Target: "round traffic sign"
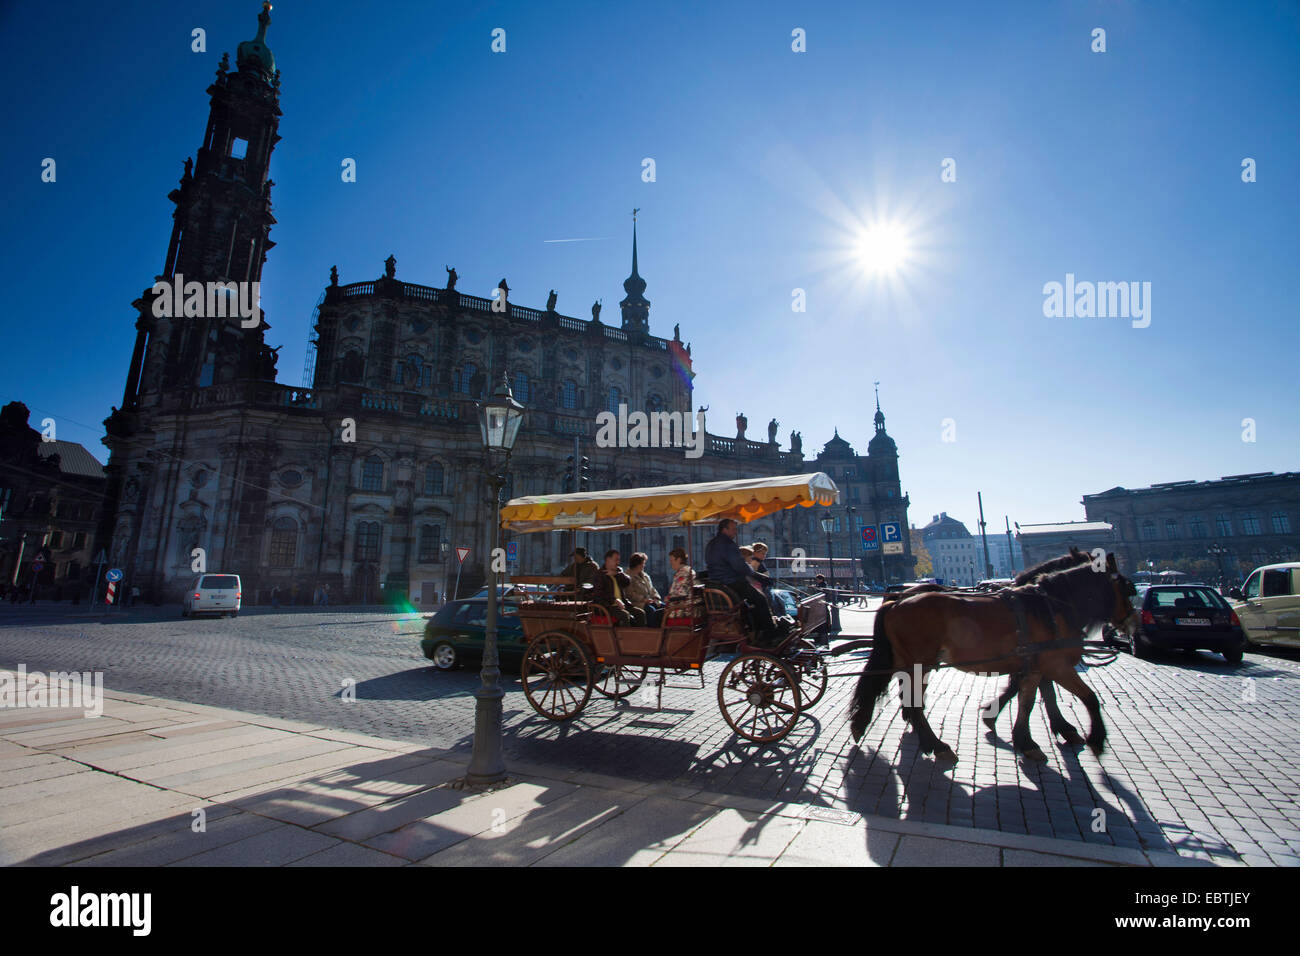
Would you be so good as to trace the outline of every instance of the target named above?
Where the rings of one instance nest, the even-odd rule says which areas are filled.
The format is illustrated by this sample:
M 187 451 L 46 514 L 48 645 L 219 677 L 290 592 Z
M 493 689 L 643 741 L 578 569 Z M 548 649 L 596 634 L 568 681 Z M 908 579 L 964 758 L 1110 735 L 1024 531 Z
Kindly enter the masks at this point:
M 119 569 L 110 569 L 106 574 L 106 580 L 110 582 L 116 582 L 121 580 L 123 576 L 123 572 Z
M 866 542 L 874 541 L 876 538 L 876 527 L 873 525 L 864 525 L 861 530 L 861 536 L 863 541 Z

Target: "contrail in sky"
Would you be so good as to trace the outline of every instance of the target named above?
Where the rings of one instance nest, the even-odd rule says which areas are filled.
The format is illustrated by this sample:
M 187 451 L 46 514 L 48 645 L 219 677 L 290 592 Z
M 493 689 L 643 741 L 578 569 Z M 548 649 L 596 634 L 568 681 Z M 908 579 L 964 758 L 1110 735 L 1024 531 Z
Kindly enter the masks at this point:
M 606 241 L 608 237 L 591 237 L 587 238 L 556 239 L 548 240 L 543 240 L 544 243 L 558 243 L 571 242 L 594 241 Z

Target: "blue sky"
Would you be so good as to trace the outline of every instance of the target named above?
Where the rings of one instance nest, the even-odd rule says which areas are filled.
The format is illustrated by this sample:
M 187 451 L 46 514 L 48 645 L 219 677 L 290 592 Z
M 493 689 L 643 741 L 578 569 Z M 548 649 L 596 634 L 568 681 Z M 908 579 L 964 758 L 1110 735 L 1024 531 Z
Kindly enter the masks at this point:
M 598 296 L 613 320 L 630 260 L 630 209 L 639 206 L 640 263 L 654 332 L 693 342 L 697 403 L 711 406 L 709 430 L 729 434 L 737 410 L 762 434 L 770 417 L 802 432 L 806 454 L 839 432 L 865 452 L 877 379 L 917 525 L 942 509 L 974 526 L 977 489 L 991 525 L 1082 518 L 1081 496 L 1115 486 L 1300 468 L 1300 424 L 1295 413 L 1297 224 L 1300 219 L 1300 6 L 1294 3 L 753 3 L 277 3 L 267 39 L 283 75 L 281 137 L 272 162 L 275 245 L 263 276 L 263 302 L 283 382 L 299 384 L 312 309 L 336 263 L 343 283 L 377 278 L 391 252 L 403 280 L 442 286 L 446 263 L 458 268 L 461 290 L 486 296 L 504 274 L 515 302 L 540 307 L 553 286 L 565 314 L 586 316 Z M 103 458 L 101 419 L 119 402 L 133 340 L 133 301 L 162 267 L 173 207 L 166 198 L 203 136 L 209 84 L 221 54 L 256 33 L 257 2 L 2 4 L 0 66 L 10 93 L 0 170 L 5 218 L 0 278 L 7 293 L 0 399 L 19 399 Z M 1122 318 L 1044 318 L 1043 283 L 1078 280 L 1151 282 L 1151 326 L 1139 330 Z M 856 232 L 875 220 L 899 223 L 910 250 L 896 275 L 867 275 L 853 251 Z M 41 159 L 58 160 L 58 183 L 40 182 Z M 207 29 L 208 52 L 190 52 L 190 29 Z M 342 158 L 358 160 L 358 183 L 340 182 Z M 1241 182 L 1242 158 L 1256 159 L 1258 182 Z M 506 53 L 489 51 L 494 27 L 506 29 Z M 792 29 L 806 30 L 807 53 L 791 52 Z M 1106 53 L 1091 52 L 1093 28 L 1106 29 Z M 807 312 L 791 312 L 792 289 L 805 289 Z M 642 182 L 642 158 L 655 158 L 657 181 Z M 1242 442 L 1242 419 L 1256 419 L 1257 441 Z M 958 179 L 941 183 L 941 161 L 951 157 Z M 953 419 L 956 441 L 943 442 L 943 420 Z

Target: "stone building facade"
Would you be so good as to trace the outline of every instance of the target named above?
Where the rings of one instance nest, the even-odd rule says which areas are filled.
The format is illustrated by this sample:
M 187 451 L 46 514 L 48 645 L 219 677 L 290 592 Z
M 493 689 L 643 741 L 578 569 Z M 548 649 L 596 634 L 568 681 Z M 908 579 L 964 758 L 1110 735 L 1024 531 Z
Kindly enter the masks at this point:
M 153 286 L 135 302 L 137 338 L 121 406 L 107 418 L 109 497 L 116 505 L 100 531 L 113 556 L 158 599 L 175 599 L 192 575 L 194 550 L 202 549 L 207 569 L 241 573 L 246 601 L 276 585 L 303 602 L 322 584 L 330 584 L 333 601 L 375 602 L 383 592 L 427 599 L 455 581 L 457 547 L 469 547 L 459 591 L 481 582 L 494 521 L 475 407 L 504 378 L 526 410 L 504 496 L 562 492 L 571 456 L 589 459 L 593 489 L 796 473 L 849 466 L 848 499 L 907 521 L 895 450 L 879 410 L 869 456 L 845 458 L 833 441 L 814 464 L 805 460 L 797 433 L 783 451 L 771 422 L 766 441 L 748 438 L 743 413 L 734 436 L 705 434 L 702 456 L 688 457 L 683 448 L 605 448 L 595 445 L 597 415 L 604 410 L 667 411 L 692 421 L 694 375 L 690 343 L 651 334 L 634 224 L 631 265 L 616 325 L 606 322 L 595 304 L 590 319 L 560 314 L 554 291 L 544 310 L 513 303 L 505 278 L 484 298 L 458 290 L 454 268 L 442 287 L 399 280 L 393 255 L 376 278 L 342 285 L 334 269 L 313 318 L 314 371 L 309 388 L 277 383 L 275 353 L 264 344 L 265 319 L 249 329 L 238 318 L 158 317 Z M 159 280 L 258 281 L 271 243 L 269 160 L 278 137 L 279 75 L 265 38 L 270 13 L 263 9 L 257 38 L 240 45 L 235 72 L 224 58 L 216 74 L 203 144 L 170 197 L 176 205 L 171 239 Z M 701 554 L 705 528 L 580 535 L 587 547 L 648 550 L 655 576 L 667 575 L 666 550 L 679 545 Z M 779 555 L 799 546 L 815 554 L 822 536 L 785 512 L 745 526 L 744 540 L 765 539 Z M 556 571 L 565 563 L 570 536 L 556 533 L 518 536 L 518 569 L 533 573 Z
M 103 512 L 106 481 L 103 467 L 80 443 L 48 439 L 30 425 L 27 406 L 13 401 L 0 410 L 0 587 L 36 588 L 40 599 L 77 599 L 88 594 L 95 577 L 95 531 Z
M 1016 525 L 1016 540 L 1021 546 L 1023 561 L 1022 570 L 1063 555 L 1072 547 L 1091 553 L 1095 548 L 1102 548 L 1109 552 L 1116 551 L 1117 540 L 1115 529 L 1111 524 L 1101 521 L 1071 521 L 1063 522 Z M 1120 570 L 1128 575 L 1141 569 L 1128 561 L 1125 556 L 1117 552 Z
M 931 557 L 934 577 L 946 585 L 959 586 L 972 586 L 985 577 L 982 544 L 980 539 L 971 535 L 964 523 L 942 512 L 933 517 L 932 521 L 920 529 L 923 541 Z
M 1277 473 L 1267 472 L 1222 477 L 1218 480 L 1165 482 L 1138 489 L 1117 488 L 1082 497 L 1088 519 L 1107 522 L 1116 528 L 1114 547 L 1120 554 L 1121 567 L 1141 570 L 1177 561 L 1200 561 L 1212 575 L 1216 571 L 1228 581 L 1241 581 L 1258 565 L 1300 559 L 1300 472 Z

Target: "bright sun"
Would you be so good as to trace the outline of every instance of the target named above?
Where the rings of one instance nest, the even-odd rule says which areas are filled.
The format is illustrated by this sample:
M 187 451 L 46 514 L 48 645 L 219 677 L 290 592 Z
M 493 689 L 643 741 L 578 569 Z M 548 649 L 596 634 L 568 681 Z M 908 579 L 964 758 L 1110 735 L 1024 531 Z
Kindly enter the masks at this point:
M 868 226 L 858 239 L 856 250 L 858 260 L 865 271 L 872 275 L 883 276 L 893 275 L 907 263 L 910 251 L 908 238 L 901 226 L 891 222 L 880 222 Z

